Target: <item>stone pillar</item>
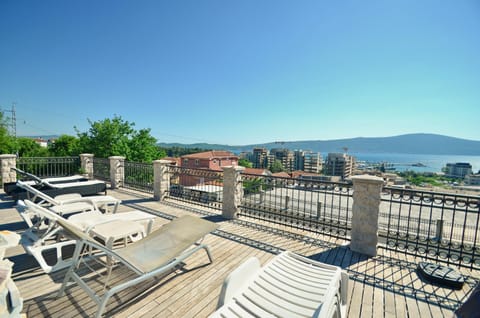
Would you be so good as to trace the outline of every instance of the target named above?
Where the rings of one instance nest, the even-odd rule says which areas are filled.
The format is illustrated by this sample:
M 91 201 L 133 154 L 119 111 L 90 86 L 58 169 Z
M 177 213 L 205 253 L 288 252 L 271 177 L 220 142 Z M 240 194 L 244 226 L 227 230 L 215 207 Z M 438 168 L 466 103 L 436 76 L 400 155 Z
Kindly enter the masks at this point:
M 92 154 L 80 154 L 81 167 L 82 173 L 87 174 L 89 179 L 93 179 L 94 172 L 93 165 L 93 161 L 94 155 Z
M 366 175 L 352 177 L 353 185 L 353 200 L 352 223 L 350 250 L 371 256 L 377 255 L 378 231 L 378 218 L 381 199 L 381 191 L 383 184 L 383 179 L 378 177 Z
M 223 190 L 223 205 L 222 216 L 228 219 L 233 219 L 237 218 L 237 214 L 240 208 L 241 203 L 243 198 L 243 186 L 241 180 L 241 173 L 246 168 L 239 166 L 230 166 L 226 167 L 222 167 L 224 172 L 223 183 L 224 181 Z
M 122 186 L 123 186 L 124 180 L 124 165 L 125 157 L 119 156 L 111 156 L 110 158 L 109 156 L 110 166 L 110 176 L 111 188 L 114 189 L 118 188 Z
M 166 160 L 153 160 L 154 182 L 154 199 L 160 201 L 164 199 L 169 190 L 170 186 L 170 176 L 168 171 L 168 167 L 173 162 Z
M 3 187 L 3 183 L 16 182 L 16 172 L 10 168 L 16 168 L 16 156 L 12 154 L 3 154 L 1 155 L 0 156 L 0 163 L 1 177 L 0 182 L 2 187 Z

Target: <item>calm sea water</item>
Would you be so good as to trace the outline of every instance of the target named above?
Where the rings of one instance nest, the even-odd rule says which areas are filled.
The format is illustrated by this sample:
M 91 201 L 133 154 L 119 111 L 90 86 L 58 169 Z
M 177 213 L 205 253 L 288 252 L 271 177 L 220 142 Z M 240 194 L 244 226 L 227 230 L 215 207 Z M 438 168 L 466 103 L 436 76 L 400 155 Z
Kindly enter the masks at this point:
M 480 171 L 480 156 L 467 156 L 443 155 L 406 154 L 382 153 L 350 153 L 350 155 L 356 157 L 358 161 L 364 161 L 370 163 L 388 162 L 392 164 L 396 171 L 402 171 L 409 170 L 419 172 L 441 172 L 442 168 L 446 166 L 447 163 L 466 162 L 471 164 L 473 172 L 476 173 Z M 411 164 L 420 164 L 424 165 L 423 167 L 413 166 Z

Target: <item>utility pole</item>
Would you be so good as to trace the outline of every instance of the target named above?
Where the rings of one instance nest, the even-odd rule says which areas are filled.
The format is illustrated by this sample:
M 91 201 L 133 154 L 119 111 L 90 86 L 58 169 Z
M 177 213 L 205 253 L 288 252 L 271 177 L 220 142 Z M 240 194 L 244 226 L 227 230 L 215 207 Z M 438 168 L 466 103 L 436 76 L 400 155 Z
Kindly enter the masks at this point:
M 11 123 L 7 123 L 7 127 L 9 128 L 10 132 L 15 138 L 17 137 L 16 122 L 16 114 L 15 107 L 16 103 L 12 103 L 12 107 L 11 110 L 2 110 L 0 109 L 3 113 L 11 113 L 10 118 L 9 116 L 10 122 Z
M 11 110 L 1 110 L 0 108 L 0 112 L 6 113 L 11 113 L 11 116 L 9 117 L 10 121 L 11 122 L 6 124 L 6 125 L 9 129 L 11 134 L 14 136 L 14 137 L 16 141 L 17 136 L 16 121 L 16 113 L 15 109 L 16 103 L 14 102 L 13 101 Z M 18 159 L 19 154 L 17 146 L 15 146 L 16 150 L 15 152 Z

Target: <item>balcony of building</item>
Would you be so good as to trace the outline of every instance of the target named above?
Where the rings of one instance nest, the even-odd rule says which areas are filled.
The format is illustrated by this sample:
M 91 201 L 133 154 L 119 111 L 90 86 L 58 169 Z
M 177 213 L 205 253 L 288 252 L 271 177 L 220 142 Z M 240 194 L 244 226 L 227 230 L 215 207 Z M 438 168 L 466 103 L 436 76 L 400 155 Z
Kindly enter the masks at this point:
M 213 263 L 209 264 L 204 254 L 198 253 L 186 261 L 184 266 L 147 285 L 129 289 L 108 303 L 106 316 L 125 317 L 208 317 L 216 308 L 222 283 L 228 274 L 249 257 L 255 256 L 264 264 L 281 251 L 288 250 L 322 262 L 338 266 L 349 274 L 348 317 L 452 317 L 454 310 L 463 303 L 480 278 L 480 257 L 478 249 L 479 219 L 479 197 L 459 194 L 429 192 L 381 187 L 378 199 L 378 238 L 373 255 L 369 251 L 361 252 L 362 247 L 355 246 L 356 226 L 354 201 L 361 202 L 362 198 L 354 197 L 364 191 L 353 187 L 365 185 L 249 175 L 234 170 L 222 172 L 180 168 L 160 161 L 151 165 L 125 162 L 117 158 L 109 159 L 90 158 L 93 177 L 109 181 L 108 194 L 123 200 L 118 213 L 135 209 L 155 215 L 154 227 L 160 227 L 178 216 L 189 214 L 216 222 L 221 227 L 204 239 L 213 253 Z M 14 264 L 12 277 L 23 299 L 23 312 L 29 317 L 91 317 L 96 309 L 95 303 L 78 287 L 72 287 L 65 296 L 57 299 L 56 295 L 65 274 L 64 270 L 48 274 L 44 273 L 33 258 L 20 245 L 7 250 L 7 256 Z M 417 264 L 422 261 L 446 265 L 462 274 L 465 279 L 464 287 L 458 290 L 429 282 L 417 273 Z M 21 234 L 27 227 L 14 208 L 15 202 L 1 192 L 1 213 L 0 230 L 8 230 Z M 201 177 L 204 182 L 200 192 L 180 185 L 181 175 Z M 232 193 L 226 188 L 232 182 L 243 190 L 237 202 L 226 201 Z M 233 203 L 234 217 L 227 211 Z M 15 165 L 25 168 L 21 159 Z M 121 280 L 123 273 L 113 273 Z M 34 170 L 34 163 L 28 162 Z

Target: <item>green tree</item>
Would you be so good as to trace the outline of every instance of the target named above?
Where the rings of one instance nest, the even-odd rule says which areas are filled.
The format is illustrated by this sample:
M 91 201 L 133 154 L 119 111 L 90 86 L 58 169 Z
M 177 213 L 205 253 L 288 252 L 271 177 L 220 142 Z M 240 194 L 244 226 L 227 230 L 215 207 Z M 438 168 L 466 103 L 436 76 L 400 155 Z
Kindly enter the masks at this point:
M 269 169 L 272 173 L 275 173 L 285 171 L 285 170 L 281 161 L 277 159 L 272 164 Z
M 247 168 L 251 168 L 253 167 L 253 163 L 248 160 L 244 158 L 240 158 L 238 164 L 240 166 L 246 167 Z
M 142 129 L 137 132 L 134 132 L 131 139 L 129 143 L 130 153 L 130 161 L 150 162 L 154 160 L 166 157 L 166 152 L 159 149 L 156 145 L 156 138 L 150 135 L 150 129 Z
M 24 137 L 19 137 L 21 138 L 17 138 L 17 145 L 18 153 L 19 157 L 45 157 L 49 155 L 48 149 L 44 147 L 42 147 L 37 143 L 33 139 Z
M 81 151 L 79 147 L 79 139 L 74 136 L 66 135 L 62 135 L 54 141 L 56 142 L 49 145 L 48 149 L 51 155 L 59 157 L 66 156 L 75 156 L 80 155 Z
M 156 145 L 156 139 L 150 135 L 150 129 L 143 129 L 137 132 L 133 127 L 135 124 L 124 120 L 119 116 L 115 115 L 113 119 L 107 119 L 93 122 L 89 120 L 90 128 L 87 132 L 79 132 L 77 129 L 77 133 L 79 140 L 79 149 L 83 152 L 93 153 L 96 157 L 103 158 L 107 158 L 110 156 L 123 156 L 129 161 L 150 162 L 155 159 L 160 158 L 161 154 Z

